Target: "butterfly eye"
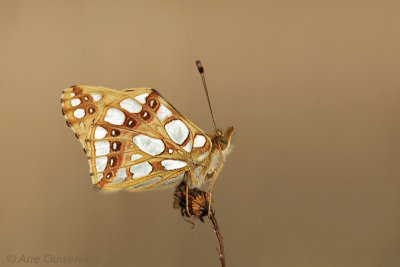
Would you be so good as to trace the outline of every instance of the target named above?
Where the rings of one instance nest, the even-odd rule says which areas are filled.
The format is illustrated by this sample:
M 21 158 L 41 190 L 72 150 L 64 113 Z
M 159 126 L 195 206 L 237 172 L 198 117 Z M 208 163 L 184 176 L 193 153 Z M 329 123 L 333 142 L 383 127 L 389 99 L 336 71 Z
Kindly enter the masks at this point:
M 218 136 L 216 140 L 216 141 L 222 150 L 226 149 L 227 145 L 227 143 L 226 139 L 222 136 Z

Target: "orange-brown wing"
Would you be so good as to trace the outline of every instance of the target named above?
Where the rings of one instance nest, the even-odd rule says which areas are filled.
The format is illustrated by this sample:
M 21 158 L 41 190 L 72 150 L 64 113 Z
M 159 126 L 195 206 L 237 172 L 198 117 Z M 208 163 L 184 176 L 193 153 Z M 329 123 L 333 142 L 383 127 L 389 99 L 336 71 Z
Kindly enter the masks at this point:
M 206 134 L 187 120 L 153 89 L 127 89 L 123 91 L 105 88 L 89 86 L 73 86 L 65 91 L 62 97 L 63 111 L 68 123 L 81 141 L 88 155 L 93 185 L 100 189 L 107 191 L 124 189 L 133 190 L 142 190 L 160 188 L 174 185 L 180 182 L 191 169 L 191 164 L 207 156 L 211 148 L 211 140 Z

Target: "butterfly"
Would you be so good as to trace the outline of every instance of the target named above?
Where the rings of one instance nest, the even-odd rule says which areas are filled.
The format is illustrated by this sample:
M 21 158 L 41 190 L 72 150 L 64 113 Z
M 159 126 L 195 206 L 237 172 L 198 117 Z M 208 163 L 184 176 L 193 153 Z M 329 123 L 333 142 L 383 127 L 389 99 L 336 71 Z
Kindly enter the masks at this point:
M 77 139 L 79 139 L 88 158 L 92 183 L 96 189 L 103 191 L 116 191 L 120 190 L 141 191 L 166 188 L 178 185 L 185 179 L 188 188 L 199 188 L 202 184 L 210 182 L 210 192 L 215 180 L 222 169 L 226 155 L 231 151 L 231 139 L 234 131 L 232 126 L 223 132 L 216 129 L 214 134 L 209 135 L 195 125 L 174 108 L 159 92 L 151 88 L 138 88 L 119 90 L 96 86 L 76 85 L 65 89 L 61 98 L 62 112 L 66 120 L 67 125 L 73 130 Z M 205 86 L 204 71 L 200 62 L 196 62 L 198 67 Z

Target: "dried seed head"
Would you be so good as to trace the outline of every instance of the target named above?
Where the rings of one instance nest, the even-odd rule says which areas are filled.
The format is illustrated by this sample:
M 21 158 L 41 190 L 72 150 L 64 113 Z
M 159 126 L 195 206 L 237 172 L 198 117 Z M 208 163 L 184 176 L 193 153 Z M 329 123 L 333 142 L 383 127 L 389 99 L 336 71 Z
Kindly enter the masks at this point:
M 174 195 L 174 205 L 173 203 L 175 209 L 180 209 L 182 216 L 200 219 L 203 223 L 204 221 L 203 217 L 208 215 L 209 211 L 209 194 L 196 188 L 188 190 L 188 204 L 189 214 L 186 208 L 186 182 L 182 180 L 182 182 L 176 189 Z M 213 205 L 213 199 L 211 203 Z

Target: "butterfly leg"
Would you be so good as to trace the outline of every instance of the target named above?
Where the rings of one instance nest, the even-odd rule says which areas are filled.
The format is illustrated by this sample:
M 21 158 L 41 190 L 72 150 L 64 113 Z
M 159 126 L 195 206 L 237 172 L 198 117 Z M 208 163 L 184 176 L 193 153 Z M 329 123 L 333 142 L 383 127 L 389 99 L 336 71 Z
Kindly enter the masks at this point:
M 186 177 L 187 177 L 186 186 L 186 211 L 189 217 L 191 216 L 189 209 L 189 205 L 188 207 L 189 201 L 189 176 L 191 175 L 187 174 Z
M 209 188 L 208 192 L 209 196 L 208 203 L 209 201 L 208 206 L 208 215 L 212 214 L 211 213 L 212 205 L 212 194 L 215 181 L 217 177 L 217 172 L 215 169 L 214 172 L 213 172 Z

